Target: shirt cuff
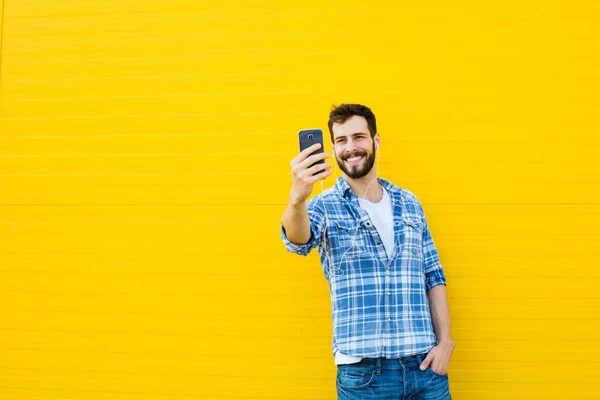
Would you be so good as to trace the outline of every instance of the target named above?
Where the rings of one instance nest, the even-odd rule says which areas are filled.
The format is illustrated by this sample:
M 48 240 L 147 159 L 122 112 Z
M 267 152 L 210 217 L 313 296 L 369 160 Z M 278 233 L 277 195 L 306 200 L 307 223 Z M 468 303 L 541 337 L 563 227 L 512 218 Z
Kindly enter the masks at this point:
M 309 254 L 312 248 L 312 243 L 314 239 L 312 231 L 311 232 L 311 237 L 306 244 L 296 244 L 291 242 L 287 237 L 285 229 L 280 221 L 281 237 L 288 252 L 289 252 L 305 256 Z
M 438 267 L 432 271 L 426 274 L 426 291 L 430 290 L 434 287 L 440 285 L 446 285 L 446 279 L 441 265 L 438 265 Z

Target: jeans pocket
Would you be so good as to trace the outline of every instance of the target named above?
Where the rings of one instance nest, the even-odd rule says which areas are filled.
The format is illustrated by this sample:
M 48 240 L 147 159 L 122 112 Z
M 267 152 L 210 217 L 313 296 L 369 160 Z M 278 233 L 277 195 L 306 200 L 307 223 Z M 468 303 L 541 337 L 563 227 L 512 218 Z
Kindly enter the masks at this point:
M 337 382 L 338 386 L 344 389 L 351 390 L 366 388 L 373 382 L 375 374 L 373 368 L 367 368 L 349 365 L 340 365 L 338 368 Z
M 428 368 L 429 371 L 434 375 L 440 377 L 446 377 L 448 376 L 447 372 L 446 374 L 442 374 L 435 371 L 430 365 Z

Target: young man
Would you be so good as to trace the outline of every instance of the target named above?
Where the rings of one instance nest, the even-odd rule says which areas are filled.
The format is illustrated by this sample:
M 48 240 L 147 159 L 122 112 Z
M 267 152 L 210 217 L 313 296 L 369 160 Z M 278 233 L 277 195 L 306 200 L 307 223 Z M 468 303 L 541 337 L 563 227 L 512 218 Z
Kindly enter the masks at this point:
M 377 132 L 375 116 L 368 107 L 357 104 L 342 104 L 331 111 L 328 125 L 331 136 L 335 158 L 343 173 L 334 186 L 306 203 L 316 182 L 331 174 L 331 164 L 326 162 L 312 166 L 315 162 L 330 157 L 327 153 L 310 156 L 320 145 L 305 150 L 291 161 L 293 181 L 288 204 L 282 218 L 281 234 L 288 251 L 306 256 L 314 247 L 318 248 L 323 269 L 330 286 L 333 326 L 333 352 L 338 369 L 336 386 L 339 400 L 400 399 L 443 400 L 450 399 L 447 371 L 454 346 L 451 335 L 445 276 L 420 203 L 413 194 L 377 176 L 376 155 L 380 147 L 380 136 Z

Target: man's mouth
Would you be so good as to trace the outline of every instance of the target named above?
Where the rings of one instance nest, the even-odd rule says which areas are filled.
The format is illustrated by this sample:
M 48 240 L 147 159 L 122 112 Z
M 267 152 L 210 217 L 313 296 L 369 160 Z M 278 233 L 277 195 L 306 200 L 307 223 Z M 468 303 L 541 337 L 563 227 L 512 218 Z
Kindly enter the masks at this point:
M 348 164 L 352 165 L 356 165 L 360 163 L 360 161 L 365 157 L 363 156 L 358 156 L 358 155 L 356 156 L 349 157 L 345 160 Z

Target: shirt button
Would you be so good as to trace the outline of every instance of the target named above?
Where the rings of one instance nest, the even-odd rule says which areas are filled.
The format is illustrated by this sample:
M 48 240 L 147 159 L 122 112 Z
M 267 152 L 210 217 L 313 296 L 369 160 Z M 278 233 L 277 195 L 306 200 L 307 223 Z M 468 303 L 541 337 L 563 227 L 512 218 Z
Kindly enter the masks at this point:
M 387 292 L 386 295 L 389 296 L 390 296 L 390 292 Z
M 377 245 L 381 245 L 381 242 L 377 242 Z
M 366 226 L 370 226 L 370 223 L 368 222 L 367 221 Z
M 389 319 L 386 321 L 391 322 L 391 318 L 387 318 Z

